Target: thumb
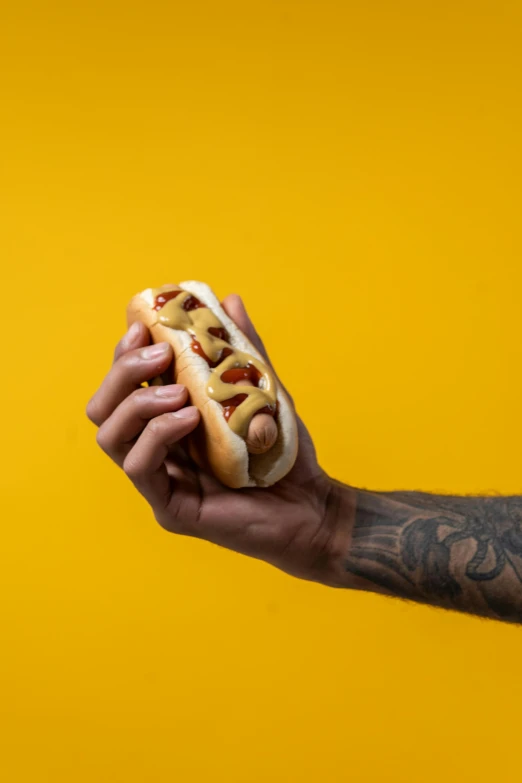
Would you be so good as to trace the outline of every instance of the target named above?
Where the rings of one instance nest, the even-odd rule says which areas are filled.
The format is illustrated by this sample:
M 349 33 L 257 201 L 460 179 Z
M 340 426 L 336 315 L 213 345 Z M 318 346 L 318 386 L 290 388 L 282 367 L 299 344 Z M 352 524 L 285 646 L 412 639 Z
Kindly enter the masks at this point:
M 264 358 L 270 364 L 266 349 L 251 320 L 247 312 L 242 299 L 238 294 L 230 294 L 223 300 L 222 304 L 223 308 L 227 314 L 236 324 L 254 345 Z

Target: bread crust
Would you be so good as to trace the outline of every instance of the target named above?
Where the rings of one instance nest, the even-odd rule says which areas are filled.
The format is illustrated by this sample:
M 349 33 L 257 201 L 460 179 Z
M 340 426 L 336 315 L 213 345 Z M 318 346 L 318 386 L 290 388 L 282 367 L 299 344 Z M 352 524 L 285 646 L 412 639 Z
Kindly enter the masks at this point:
M 293 466 L 297 455 L 297 425 L 293 407 L 276 377 L 278 412 L 277 416 L 278 436 L 274 446 L 263 454 L 249 454 L 244 439 L 232 431 L 223 414 L 222 406 L 208 396 L 207 387 L 210 369 L 206 361 L 192 350 L 191 337 L 187 332 L 159 324 L 156 311 L 152 310 L 153 298 L 152 290 L 148 289 L 133 297 L 127 309 L 128 325 L 138 320 L 145 324 L 151 332 L 153 342 L 167 342 L 172 346 L 174 354 L 174 381 L 186 386 L 192 404 L 199 409 L 201 420 L 193 436 L 189 438 L 190 453 L 200 466 L 209 468 L 223 484 L 232 488 L 271 486 L 285 476 Z M 255 347 L 228 316 L 215 295 L 206 284 L 195 281 L 179 283 L 180 288 L 196 297 L 214 312 L 229 333 L 231 346 L 251 355 L 261 361 L 266 362 Z

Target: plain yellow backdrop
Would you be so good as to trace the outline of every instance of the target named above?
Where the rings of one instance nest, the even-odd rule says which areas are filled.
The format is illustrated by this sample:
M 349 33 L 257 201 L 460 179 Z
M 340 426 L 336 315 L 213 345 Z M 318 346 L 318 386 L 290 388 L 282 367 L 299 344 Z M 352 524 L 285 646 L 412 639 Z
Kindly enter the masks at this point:
M 190 277 L 206 280 L 221 294 L 241 292 L 313 435 L 324 467 L 341 480 L 376 489 L 413 488 L 431 491 L 521 493 L 522 271 L 521 192 L 521 4 L 507 0 L 234 2 L 24 2 L 4 3 L 0 36 L 1 106 L 2 404 L 0 590 L 0 778 L 8 783 L 222 783 L 520 781 L 521 629 L 363 594 L 332 590 L 294 580 L 261 563 L 162 532 L 123 475 L 97 449 L 83 407 L 108 367 L 128 298 L 143 287 Z M 289 346 L 294 361 L 282 364 Z

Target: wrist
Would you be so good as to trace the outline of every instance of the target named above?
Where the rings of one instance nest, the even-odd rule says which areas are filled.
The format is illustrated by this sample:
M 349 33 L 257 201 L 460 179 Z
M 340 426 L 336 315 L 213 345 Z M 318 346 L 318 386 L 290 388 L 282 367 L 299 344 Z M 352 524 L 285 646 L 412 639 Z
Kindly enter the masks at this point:
M 356 489 L 333 479 L 329 479 L 330 487 L 326 505 L 325 528 L 329 533 L 327 567 L 323 572 L 323 577 L 320 581 L 329 586 L 375 592 L 391 595 L 395 593 L 384 585 L 376 584 L 364 567 L 354 568 L 353 557 L 359 544 L 358 539 L 363 528 L 366 534 L 371 533 L 372 504 L 375 494 Z
M 349 552 L 354 529 L 356 506 L 356 490 L 328 476 L 328 482 L 324 513 L 323 532 L 325 538 L 324 555 L 320 578 L 316 579 L 329 587 L 353 587 L 353 578 L 346 570 L 345 564 Z

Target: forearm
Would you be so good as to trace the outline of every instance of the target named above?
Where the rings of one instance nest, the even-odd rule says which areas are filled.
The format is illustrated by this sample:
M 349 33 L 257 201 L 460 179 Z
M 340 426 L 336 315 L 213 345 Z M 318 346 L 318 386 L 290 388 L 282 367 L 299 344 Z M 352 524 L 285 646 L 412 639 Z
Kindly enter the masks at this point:
M 380 592 L 413 600 L 513 622 L 522 622 L 522 497 L 495 497 L 481 498 L 438 496 L 409 492 L 375 493 L 344 488 L 352 499 L 351 538 L 343 564 L 348 586 Z

